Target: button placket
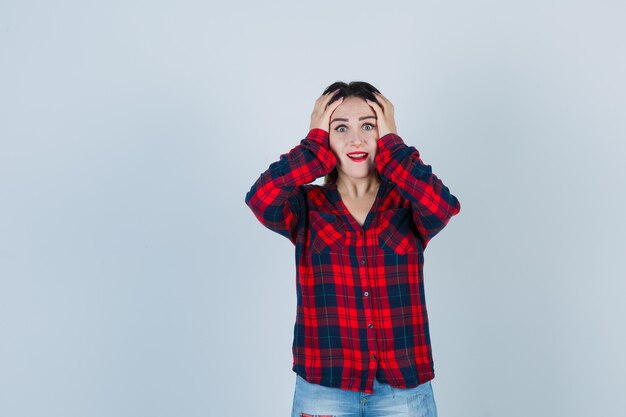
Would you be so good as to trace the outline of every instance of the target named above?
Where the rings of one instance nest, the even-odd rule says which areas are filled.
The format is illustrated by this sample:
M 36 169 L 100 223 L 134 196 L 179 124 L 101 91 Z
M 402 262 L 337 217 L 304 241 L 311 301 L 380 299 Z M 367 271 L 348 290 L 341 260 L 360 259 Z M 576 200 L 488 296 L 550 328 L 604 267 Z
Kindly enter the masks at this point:
M 366 231 L 359 230 L 357 233 L 357 238 L 359 250 L 359 256 L 357 260 L 362 281 L 362 288 L 370 288 L 368 262 L 368 243 L 371 244 L 378 240 L 369 241 L 367 240 L 376 239 L 376 233 L 370 234 Z M 370 296 L 370 291 L 364 289 L 362 293 L 364 297 L 363 303 L 364 309 L 364 319 L 367 329 L 372 329 L 367 338 L 369 348 L 370 352 L 377 352 L 378 348 L 376 338 L 376 334 L 373 330 L 374 328 L 373 317 L 374 317 L 372 300 Z M 375 373 L 377 368 L 377 361 L 378 359 L 376 354 L 371 354 L 371 359 L 370 372 Z

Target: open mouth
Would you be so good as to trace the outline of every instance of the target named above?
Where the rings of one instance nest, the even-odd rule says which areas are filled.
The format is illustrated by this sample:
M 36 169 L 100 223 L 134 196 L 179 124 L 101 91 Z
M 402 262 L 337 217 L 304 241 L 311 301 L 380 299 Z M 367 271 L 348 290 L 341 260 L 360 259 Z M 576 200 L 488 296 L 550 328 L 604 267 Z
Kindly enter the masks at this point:
M 352 152 L 347 154 L 347 156 L 352 160 L 356 162 L 362 162 L 366 160 L 368 155 L 368 153 L 362 152 Z

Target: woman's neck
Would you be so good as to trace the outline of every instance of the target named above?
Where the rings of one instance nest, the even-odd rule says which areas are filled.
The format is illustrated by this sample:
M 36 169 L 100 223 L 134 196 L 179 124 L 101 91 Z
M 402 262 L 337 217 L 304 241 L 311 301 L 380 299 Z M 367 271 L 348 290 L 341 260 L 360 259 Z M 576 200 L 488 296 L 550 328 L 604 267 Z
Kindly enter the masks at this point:
M 348 178 L 340 176 L 336 182 L 337 189 L 341 196 L 353 199 L 357 199 L 372 194 L 376 194 L 380 185 L 380 181 L 376 176 L 372 176 L 360 179 Z

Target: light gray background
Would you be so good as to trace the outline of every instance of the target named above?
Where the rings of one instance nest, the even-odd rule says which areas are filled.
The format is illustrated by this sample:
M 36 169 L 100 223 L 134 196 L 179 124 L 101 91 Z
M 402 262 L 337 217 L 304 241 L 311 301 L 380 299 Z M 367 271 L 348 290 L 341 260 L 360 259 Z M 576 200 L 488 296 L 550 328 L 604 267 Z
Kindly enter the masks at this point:
M 425 275 L 435 366 L 434 392 L 441 417 L 622 416 L 626 406 L 625 237 L 626 71 L 626 8 L 622 1 L 459 1 L 427 2 L 333 1 L 299 2 L 113 1 L 0 1 L 0 416 L 39 416 L 288 416 L 296 376 L 291 370 L 291 345 L 296 302 L 293 246 L 286 239 L 262 227 L 244 203 L 245 193 L 267 166 L 305 137 L 314 100 L 334 81 L 365 80 L 377 86 L 395 105 L 398 131 L 461 201 L 461 211 L 425 250 Z

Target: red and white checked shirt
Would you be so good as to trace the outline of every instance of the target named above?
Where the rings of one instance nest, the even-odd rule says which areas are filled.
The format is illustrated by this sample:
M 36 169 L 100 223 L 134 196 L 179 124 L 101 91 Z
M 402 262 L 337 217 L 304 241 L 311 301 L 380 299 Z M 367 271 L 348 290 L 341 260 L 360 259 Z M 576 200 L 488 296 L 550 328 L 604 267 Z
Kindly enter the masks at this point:
M 423 282 L 423 252 L 429 242 L 460 210 L 460 202 L 420 159 L 418 150 L 405 144 L 399 135 L 390 133 L 379 138 L 375 164 L 382 179 L 375 201 L 363 225 L 359 225 L 342 201 L 335 184 L 322 186 L 308 183 L 332 171 L 337 159 L 329 147 L 329 133 L 314 127 L 302 141 L 262 173 L 246 195 L 245 202 L 264 226 L 290 239 L 295 246 L 297 307 L 293 344 L 293 371 L 311 383 L 372 394 L 374 378 L 398 388 L 411 388 L 434 378 L 434 371 Z

